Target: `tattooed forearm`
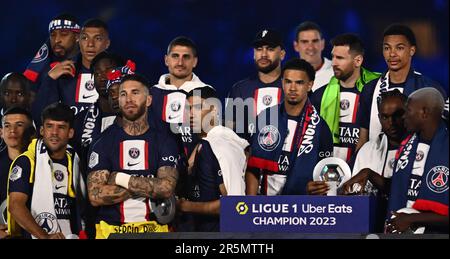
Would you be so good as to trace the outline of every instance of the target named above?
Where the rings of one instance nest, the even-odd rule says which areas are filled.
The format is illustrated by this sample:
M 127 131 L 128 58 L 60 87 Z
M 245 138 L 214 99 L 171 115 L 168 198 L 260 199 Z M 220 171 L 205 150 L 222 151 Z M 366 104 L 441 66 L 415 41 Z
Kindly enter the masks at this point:
M 90 201 L 93 206 L 97 206 L 108 205 L 116 204 L 125 200 L 131 197 L 130 192 L 126 189 L 116 185 L 109 183 L 110 173 L 106 170 L 100 170 L 92 172 L 88 175 L 88 192 Z
M 146 115 L 144 116 L 143 116 L 134 121 L 127 120 L 126 118 L 123 118 L 123 127 L 126 133 L 127 133 L 133 136 L 140 135 L 146 132 L 149 127 L 148 121 L 147 119 L 147 115 Z
M 157 198 L 168 198 L 173 195 L 176 185 L 178 178 L 178 174 L 177 169 L 169 166 L 165 166 L 158 169 L 157 178 L 131 177 L 128 186 L 128 190 L 134 194 L 138 195 L 142 197 Z

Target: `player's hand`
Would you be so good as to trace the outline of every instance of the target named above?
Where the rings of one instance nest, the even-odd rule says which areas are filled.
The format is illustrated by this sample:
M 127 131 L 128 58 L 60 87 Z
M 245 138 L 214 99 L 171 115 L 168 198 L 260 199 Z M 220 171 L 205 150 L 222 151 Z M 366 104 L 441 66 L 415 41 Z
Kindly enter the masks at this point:
M 351 194 L 362 194 L 367 183 L 369 176 L 369 170 L 361 170 L 361 171 L 346 182 L 343 185 L 341 189 L 342 190 L 342 194 L 346 195 Z
M 411 214 L 403 213 L 391 212 L 392 216 L 387 222 L 386 228 L 386 232 L 389 233 L 397 234 L 401 234 L 410 228 L 411 224 L 413 223 L 411 220 Z
M 49 77 L 50 77 L 55 80 L 62 76 L 63 75 L 69 75 L 73 77 L 75 76 L 75 66 L 74 61 L 70 60 L 66 60 L 64 61 L 59 63 L 54 66 L 48 73 Z
M 306 190 L 307 194 L 312 195 L 326 195 L 327 192 L 330 188 L 328 184 L 326 182 L 322 181 L 309 181 L 307 185 Z
M 0 239 L 2 239 L 8 236 L 7 227 L 8 226 L 4 224 L 0 224 Z

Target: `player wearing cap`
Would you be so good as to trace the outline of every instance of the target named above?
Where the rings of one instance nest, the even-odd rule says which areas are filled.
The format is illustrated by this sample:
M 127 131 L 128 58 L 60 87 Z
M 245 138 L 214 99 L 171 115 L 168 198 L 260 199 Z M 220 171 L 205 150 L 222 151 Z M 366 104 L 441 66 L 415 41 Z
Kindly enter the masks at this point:
M 77 18 L 69 14 L 61 14 L 51 20 L 48 27 L 49 35 L 49 39 L 43 44 L 29 64 L 23 74 L 33 83 L 31 88 L 33 92 L 38 92 L 43 75 L 45 77 L 50 69 L 53 62 L 58 62 L 73 58 L 79 53 L 78 43 L 78 39 L 81 28 Z
M 228 95 L 225 111 L 225 119 L 228 125 L 233 127 L 234 131 L 245 139 L 250 140 L 251 134 L 255 132 L 255 119 L 258 114 L 265 109 L 279 104 L 283 98 L 283 94 L 281 80 L 281 62 L 285 57 L 285 52 L 282 37 L 277 31 L 270 29 L 263 29 L 257 33 L 255 40 L 253 41 L 254 55 L 254 61 L 257 68 L 257 74 L 253 75 L 248 78 L 238 82 L 234 85 Z
M 40 111 L 50 103 L 60 101 L 70 106 L 74 110 L 75 115 L 81 111 L 87 108 L 98 99 L 98 94 L 95 88 L 93 77 L 90 68 L 91 63 L 94 57 L 99 53 L 107 49 L 110 44 L 108 33 L 108 27 L 106 23 L 96 18 L 86 21 L 81 30 L 79 40 L 80 54 L 72 60 L 66 60 L 52 64 L 52 69 L 48 72 L 48 76 L 43 79 L 42 84 L 37 94 L 33 109 L 35 118 Z

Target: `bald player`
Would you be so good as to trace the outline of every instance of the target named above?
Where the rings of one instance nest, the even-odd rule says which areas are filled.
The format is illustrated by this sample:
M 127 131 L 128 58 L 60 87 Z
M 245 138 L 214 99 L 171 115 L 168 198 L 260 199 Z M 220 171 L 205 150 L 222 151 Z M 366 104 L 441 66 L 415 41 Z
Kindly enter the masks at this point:
M 447 127 L 441 116 L 444 109 L 444 100 L 439 91 L 434 88 L 423 88 L 413 92 L 408 99 L 404 116 L 404 123 L 407 130 L 411 133 L 401 144 L 396 156 L 396 163 L 393 175 L 390 181 L 376 174 L 367 174 L 363 176 L 359 174 L 353 178 L 343 187 L 347 189 L 355 183 L 364 183 L 367 179 L 385 189 L 390 188 L 386 232 L 391 233 L 401 233 L 421 226 L 425 226 L 425 233 L 448 233 L 448 206 L 449 198 L 448 194 L 449 186 L 448 180 L 449 172 L 449 136 Z M 404 208 L 411 208 L 421 212 L 414 214 L 400 213 L 396 211 Z

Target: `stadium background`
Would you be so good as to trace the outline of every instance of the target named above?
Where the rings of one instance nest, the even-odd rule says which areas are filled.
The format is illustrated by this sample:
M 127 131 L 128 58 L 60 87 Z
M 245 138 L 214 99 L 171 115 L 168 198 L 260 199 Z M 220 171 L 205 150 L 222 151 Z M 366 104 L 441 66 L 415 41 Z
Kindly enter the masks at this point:
M 384 71 L 385 65 L 381 51 L 382 32 L 387 25 L 394 22 L 401 22 L 413 27 L 418 41 L 418 52 L 414 60 L 414 67 L 419 71 L 439 82 L 448 92 L 449 74 L 449 0 L 425 0 L 421 1 L 401 0 L 362 1 L 354 0 L 316 0 L 312 1 L 256 0 L 178 0 L 156 1 L 41 1 L 2 1 L 0 24 L 1 31 L 0 68 L 1 75 L 11 71 L 22 71 L 48 36 L 48 23 L 53 17 L 62 12 L 68 12 L 78 17 L 81 24 L 88 18 L 98 17 L 108 22 L 112 43 L 109 50 L 136 61 L 138 72 L 143 73 L 152 82 L 156 83 L 160 75 L 167 71 L 162 60 L 171 39 L 179 35 L 190 36 L 199 46 L 199 63 L 195 73 L 205 82 L 217 88 L 221 96 L 224 98 L 232 85 L 255 71 L 253 63 L 251 43 L 257 31 L 265 27 L 270 27 L 278 30 L 283 34 L 288 58 L 296 56 L 291 43 L 295 36 L 295 28 L 301 21 L 310 20 L 317 22 L 322 28 L 326 42 L 325 56 L 330 58 L 329 40 L 335 35 L 346 32 L 358 33 L 366 45 L 366 55 L 365 66 L 371 70 Z

